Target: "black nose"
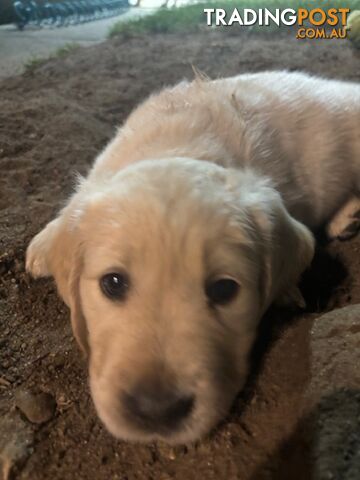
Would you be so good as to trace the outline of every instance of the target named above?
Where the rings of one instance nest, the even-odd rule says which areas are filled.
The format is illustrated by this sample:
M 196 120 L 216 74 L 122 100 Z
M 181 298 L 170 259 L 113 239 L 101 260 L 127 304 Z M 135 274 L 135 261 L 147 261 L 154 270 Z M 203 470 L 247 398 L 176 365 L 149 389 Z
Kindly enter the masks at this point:
M 181 421 L 185 419 L 190 413 L 193 407 L 194 401 L 194 396 L 181 394 L 170 390 L 145 388 L 139 387 L 130 393 L 124 393 L 122 398 L 123 404 L 132 421 L 135 421 L 140 427 L 152 430 L 173 429 L 177 427 Z

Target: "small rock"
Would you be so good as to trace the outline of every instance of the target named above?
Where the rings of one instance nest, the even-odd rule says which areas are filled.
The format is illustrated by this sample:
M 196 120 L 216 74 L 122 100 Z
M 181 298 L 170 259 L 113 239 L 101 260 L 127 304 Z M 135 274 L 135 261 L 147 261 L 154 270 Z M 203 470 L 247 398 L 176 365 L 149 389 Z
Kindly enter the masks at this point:
M 18 416 L 13 412 L 0 418 L 0 478 L 7 480 L 10 476 L 11 471 L 14 467 L 22 464 L 31 454 L 33 443 L 33 433 L 30 426 L 27 424 Z
M 176 456 L 176 452 L 174 448 L 168 445 L 161 442 L 160 441 L 157 445 L 157 449 L 160 455 L 164 458 L 172 460 L 175 460 Z
M 4 377 L 0 377 L 0 386 L 2 386 L 7 387 L 11 385 L 11 383 L 8 379 Z
M 16 405 L 19 409 L 25 416 L 30 422 L 38 424 L 44 423 L 50 420 L 53 416 L 55 412 L 56 406 L 56 402 L 54 398 L 51 394 L 43 392 L 36 394 L 34 394 L 26 390 L 22 390 L 17 393 L 15 397 Z
M 54 357 L 53 364 L 56 369 L 61 369 L 65 364 L 65 358 L 63 356 L 59 355 Z
M 176 453 L 174 449 L 172 447 L 169 452 L 168 457 L 171 460 L 175 460 L 176 458 Z

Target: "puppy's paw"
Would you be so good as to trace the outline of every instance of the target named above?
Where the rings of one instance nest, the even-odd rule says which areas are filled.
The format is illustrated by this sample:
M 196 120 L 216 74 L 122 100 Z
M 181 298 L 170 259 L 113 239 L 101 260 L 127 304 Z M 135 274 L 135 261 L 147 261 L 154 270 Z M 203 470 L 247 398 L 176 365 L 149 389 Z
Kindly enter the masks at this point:
M 356 235 L 360 230 L 360 199 L 356 197 L 353 197 L 340 209 L 328 225 L 327 228 L 327 232 L 330 239 L 348 240 Z

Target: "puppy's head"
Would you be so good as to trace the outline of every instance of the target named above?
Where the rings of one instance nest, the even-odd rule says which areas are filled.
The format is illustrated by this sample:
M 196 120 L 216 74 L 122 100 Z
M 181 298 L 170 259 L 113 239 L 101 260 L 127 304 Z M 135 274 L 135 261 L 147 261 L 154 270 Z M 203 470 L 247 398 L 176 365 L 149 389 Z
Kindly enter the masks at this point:
M 114 435 L 125 439 L 146 440 L 160 438 L 171 443 L 189 442 L 206 433 L 227 411 L 239 389 L 244 385 L 248 371 L 248 358 L 260 317 L 270 303 L 296 285 L 299 276 L 312 260 L 313 240 L 310 232 L 287 213 L 277 192 L 264 180 L 249 172 L 235 172 L 209 163 L 186 159 L 140 162 L 97 184 L 84 182 L 60 216 L 34 238 L 27 251 L 27 269 L 36 276 L 53 275 L 64 300 L 70 306 L 74 333 L 82 349 L 88 352 L 91 390 L 99 416 Z

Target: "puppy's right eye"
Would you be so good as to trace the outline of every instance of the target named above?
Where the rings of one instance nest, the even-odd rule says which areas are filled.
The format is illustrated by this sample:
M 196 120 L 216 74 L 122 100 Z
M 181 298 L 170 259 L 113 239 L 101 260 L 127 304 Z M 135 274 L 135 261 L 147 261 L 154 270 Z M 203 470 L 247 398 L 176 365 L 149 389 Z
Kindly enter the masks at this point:
M 127 275 L 123 273 L 110 273 L 103 276 L 100 280 L 100 287 L 102 291 L 109 299 L 114 300 L 118 300 L 122 301 L 125 299 L 127 294 L 130 287 L 130 283 L 129 279 Z

